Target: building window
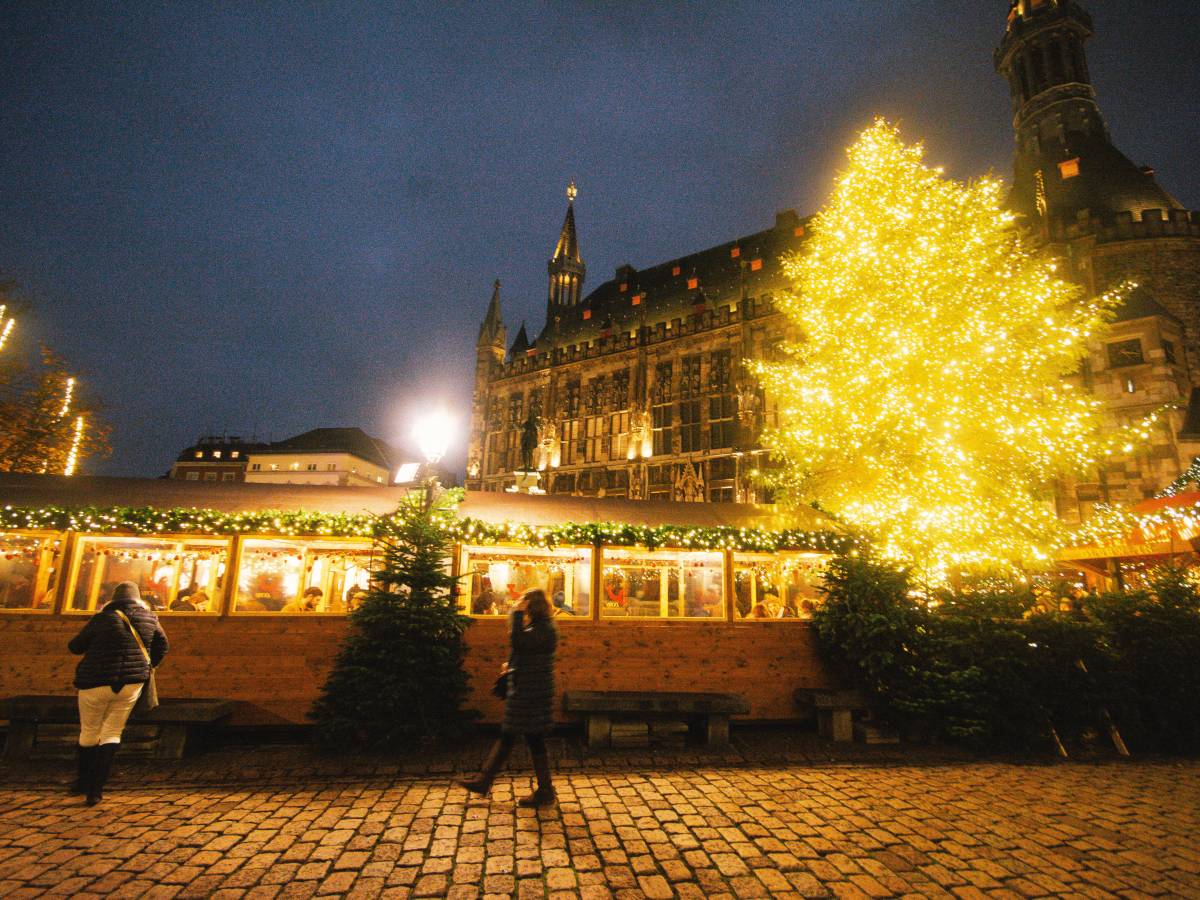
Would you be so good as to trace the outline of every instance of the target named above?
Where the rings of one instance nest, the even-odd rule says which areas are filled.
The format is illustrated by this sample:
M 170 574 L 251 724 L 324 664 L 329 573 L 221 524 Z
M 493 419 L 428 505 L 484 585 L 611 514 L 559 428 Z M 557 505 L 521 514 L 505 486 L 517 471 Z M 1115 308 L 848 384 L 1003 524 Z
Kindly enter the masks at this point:
M 565 398 L 565 416 L 572 419 L 579 417 L 580 409 L 581 389 L 579 380 L 568 381 Z
M 206 482 L 213 482 L 217 481 L 217 472 L 214 471 L 204 472 L 203 480 Z
M 1058 164 L 1061 176 L 1064 180 L 1076 177 L 1080 174 L 1080 161 L 1077 157 L 1073 159 L 1064 161 Z
M 467 546 L 463 548 L 462 566 L 464 590 L 460 600 L 463 613 L 476 616 L 505 616 L 527 590 L 536 589 L 544 591 L 558 617 L 588 617 L 591 609 L 591 578 L 592 550 L 588 548 L 558 548 L 545 550 Z
M 488 457 L 490 474 L 498 474 L 506 470 L 507 463 L 506 454 L 506 449 L 504 443 L 504 435 L 500 433 L 493 433 L 489 435 L 489 450 Z
M 138 585 L 142 599 L 157 611 L 217 613 L 219 609 L 227 570 L 229 541 L 222 539 L 205 540 L 193 539 L 81 537 L 78 544 L 79 561 L 75 568 L 69 592 L 71 611 L 91 612 L 102 607 L 109 600 L 113 588 L 118 582 L 131 581 Z
M 630 414 L 626 412 L 612 413 L 609 418 L 610 451 L 609 455 L 610 459 L 619 460 L 628 458 L 629 452 L 629 440 Z
M 523 396 L 520 394 L 514 394 L 509 398 L 508 420 L 508 424 L 510 428 L 520 427 L 523 422 Z
M 608 470 L 605 485 L 607 492 L 614 494 L 623 494 L 627 493 L 629 480 L 628 471 L 624 469 Z
M 739 619 L 809 619 L 822 598 L 819 589 L 827 562 L 825 557 L 802 554 L 756 554 L 734 553 L 734 616 Z
M 270 464 L 270 471 L 278 471 L 279 469 L 279 465 L 275 463 L 271 463 L 273 464 Z
M 306 467 L 306 471 L 317 471 L 317 463 L 309 463 Z
M 730 394 L 709 397 L 709 416 L 710 448 L 715 449 L 729 448 L 733 446 L 735 434 L 734 415 L 734 397 Z
M 554 477 L 552 492 L 553 494 L 568 495 L 573 494 L 575 490 L 575 477 L 574 473 L 556 473 Z
M 203 451 L 194 451 L 194 458 L 197 459 L 202 459 L 203 457 Z
M 253 463 L 250 467 L 252 471 L 261 471 L 261 464 L 257 463 Z
M 724 618 L 723 594 L 722 554 L 718 552 L 691 552 L 660 549 L 652 552 L 636 548 L 606 548 L 604 553 L 603 592 L 601 610 L 604 617 L 675 618 Z
M 701 396 L 701 356 L 697 354 L 683 357 L 681 366 L 680 397 L 686 399 Z
M 562 465 L 572 465 L 583 460 L 581 440 L 581 423 L 579 419 L 573 419 L 562 423 L 561 447 Z
M 716 503 L 731 503 L 734 499 L 734 490 L 732 486 L 721 486 L 719 487 L 714 487 L 709 490 L 709 501 Z
M 627 410 L 629 406 L 629 395 L 630 373 L 628 368 L 614 372 L 611 379 L 611 385 L 610 410 Z
M 186 474 L 186 480 L 198 481 L 200 473 L 197 471 L 187 471 Z
M 593 462 L 601 461 L 603 457 L 602 443 L 603 439 L 603 425 L 604 417 L 599 415 L 588 417 L 585 421 L 585 436 L 584 461 Z
M 679 406 L 680 453 L 696 452 L 701 449 L 701 402 L 698 398 L 694 400 L 680 400 Z
M 50 536 L 0 532 L 0 609 L 41 610 L 52 611 L 60 566 L 61 540 Z
M 240 451 L 236 450 L 232 450 L 230 454 L 231 459 L 235 459 L 235 460 L 240 458 Z
M 672 453 L 673 431 L 673 405 L 669 403 L 652 406 L 652 450 L 654 455 L 664 455 Z
M 1124 392 L 1130 394 L 1136 393 L 1136 385 L 1135 380 L 1131 377 L 1127 377 L 1124 379 L 1123 388 Z
M 223 472 L 221 478 L 221 482 L 234 482 L 236 479 L 236 473 L 232 472 Z
M 1138 365 L 1145 363 L 1140 339 L 1134 339 L 1107 344 L 1107 351 L 1108 367 L 1117 368 L 1125 366 Z
M 327 471 L 336 471 L 337 467 L 336 463 L 329 463 L 325 466 Z
M 289 468 L 293 471 L 299 471 L 300 462 L 292 462 Z
M 1164 340 L 1162 342 L 1165 363 L 1175 364 L 1177 360 L 1176 356 L 1175 345 L 1172 341 Z

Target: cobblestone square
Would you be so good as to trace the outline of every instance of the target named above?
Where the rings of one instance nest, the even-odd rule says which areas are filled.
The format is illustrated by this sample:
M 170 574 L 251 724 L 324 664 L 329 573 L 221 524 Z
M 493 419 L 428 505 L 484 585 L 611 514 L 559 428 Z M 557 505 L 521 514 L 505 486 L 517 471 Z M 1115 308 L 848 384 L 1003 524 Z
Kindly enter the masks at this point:
M 91 809 L 62 793 L 66 764 L 37 763 L 0 768 L 0 896 L 291 898 L 340 895 L 354 897 L 689 898 L 954 896 L 958 897 L 1141 896 L 1200 897 L 1200 761 L 1016 764 L 955 759 L 906 760 L 904 751 L 886 755 L 849 751 L 845 759 L 773 754 L 743 743 L 728 755 L 680 753 L 673 759 L 618 754 L 583 760 L 558 752 L 559 806 L 539 811 L 517 809 L 513 800 L 529 787 L 529 771 L 518 767 L 499 780 L 490 801 L 471 798 L 451 780 L 482 752 L 482 744 L 443 764 L 328 762 L 298 750 L 227 749 L 175 764 L 125 759 L 103 804 Z

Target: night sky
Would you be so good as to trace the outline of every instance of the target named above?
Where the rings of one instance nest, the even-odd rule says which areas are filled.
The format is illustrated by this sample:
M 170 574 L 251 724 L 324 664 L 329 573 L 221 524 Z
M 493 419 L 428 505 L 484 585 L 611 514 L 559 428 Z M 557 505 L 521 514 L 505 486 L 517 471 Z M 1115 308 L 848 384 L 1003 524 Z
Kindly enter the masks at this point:
M 991 66 L 1007 6 L 1003 0 L 789 0 L 777 3 L 400 4 L 392 3 L 8 3 L 0 9 L 0 278 L 17 280 L 30 307 L 19 326 L 26 344 L 42 339 L 69 358 L 114 425 L 112 457 L 86 465 L 94 473 L 158 475 L 201 433 L 228 432 L 270 441 L 319 426 L 352 425 L 404 445 L 412 410 L 437 398 L 467 417 L 477 329 L 498 276 L 511 337 L 523 317 L 536 332 L 544 314 L 547 260 L 562 221 L 567 180 L 578 181 L 577 220 L 590 289 L 622 263 L 645 266 L 771 226 L 778 208 L 815 213 L 827 193 L 844 148 L 877 113 L 900 121 L 906 139 L 925 139 L 931 159 L 959 178 L 1010 170 L 1012 135 L 1007 89 Z M 1098 33 L 1089 47 L 1090 68 L 1115 142 L 1135 163 L 1155 166 L 1161 184 L 1192 209 L 1200 206 L 1200 4 L 1195 0 L 1089 0 Z M 451 462 L 465 458 L 465 433 Z

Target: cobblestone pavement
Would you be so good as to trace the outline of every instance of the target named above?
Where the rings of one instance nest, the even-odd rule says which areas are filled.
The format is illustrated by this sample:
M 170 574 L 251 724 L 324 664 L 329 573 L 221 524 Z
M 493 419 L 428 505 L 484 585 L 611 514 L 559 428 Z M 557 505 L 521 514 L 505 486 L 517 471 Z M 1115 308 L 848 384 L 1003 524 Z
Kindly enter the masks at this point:
M 912 761 L 852 753 L 850 759 L 762 762 L 751 753 L 680 755 L 676 761 L 617 756 L 581 763 L 559 753 L 559 806 L 542 812 L 517 809 L 513 799 L 529 788 L 528 771 L 521 767 L 499 780 L 490 801 L 471 799 L 444 774 L 407 773 L 405 764 L 331 765 L 300 751 L 234 749 L 175 765 L 125 760 L 104 803 L 91 809 L 61 794 L 65 763 L 0 768 L 0 897 L 308 897 L 316 895 L 419 897 L 749 898 L 775 896 L 1200 896 L 1200 761 L 1025 765 L 945 759 Z

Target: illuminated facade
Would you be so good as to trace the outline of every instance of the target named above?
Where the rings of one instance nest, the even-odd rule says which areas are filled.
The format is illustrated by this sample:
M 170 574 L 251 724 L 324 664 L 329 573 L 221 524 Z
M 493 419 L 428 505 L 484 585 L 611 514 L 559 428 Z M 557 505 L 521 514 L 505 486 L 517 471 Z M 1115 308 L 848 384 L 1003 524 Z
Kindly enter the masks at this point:
M 512 486 L 527 461 L 540 472 L 539 486 L 550 493 L 674 500 L 760 502 L 768 499 L 751 476 L 766 461 L 757 436 L 775 417 L 774 405 L 745 372 L 741 361 L 766 355 L 788 333 L 772 298 L 787 287 L 779 259 L 802 246 L 806 222 L 791 211 L 780 213 L 770 229 L 641 270 L 625 264 L 589 294 L 582 291 L 586 270 L 577 237 L 571 184 L 566 217 L 549 264 L 546 323 L 532 340 L 523 324 L 511 342 L 502 320 L 498 281 L 478 337 L 467 487 L 494 492 Z M 1052 253 L 1066 260 L 1068 275 L 1096 294 L 1130 278 L 1140 285 L 1123 306 L 1111 333 L 1088 357 L 1077 378 L 1105 401 L 1110 424 L 1126 424 L 1171 403 L 1150 443 L 1085 480 L 1059 485 L 1057 511 L 1067 520 L 1079 520 L 1099 501 L 1139 501 L 1174 479 L 1200 451 L 1200 215 L 1187 211 L 1155 182 L 1152 170 L 1137 167 L 1111 144 L 1088 74 L 1084 44 L 1091 34 L 1091 19 L 1075 0 L 1013 0 L 994 63 L 1011 88 L 1017 146 L 1010 204 Z

